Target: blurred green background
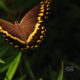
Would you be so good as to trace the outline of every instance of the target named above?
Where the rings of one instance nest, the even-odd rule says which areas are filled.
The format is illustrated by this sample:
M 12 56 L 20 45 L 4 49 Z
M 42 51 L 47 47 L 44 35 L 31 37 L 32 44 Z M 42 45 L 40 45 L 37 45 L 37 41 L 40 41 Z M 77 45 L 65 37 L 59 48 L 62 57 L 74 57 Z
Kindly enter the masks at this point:
M 38 49 L 33 51 L 27 51 L 21 55 L 20 63 L 14 75 L 13 80 L 80 80 L 80 42 L 80 4 L 79 6 L 80 2 L 79 0 L 53 0 L 50 13 L 48 20 L 44 24 L 47 30 L 46 33 L 44 40 Z M 0 18 L 3 19 L 7 20 L 13 23 L 17 20 L 20 12 L 22 9 L 22 12 L 21 19 L 25 14 L 27 12 L 40 2 L 42 0 L 0 0 Z M 0 37 L 0 75 L 0 80 L 3 80 L 10 65 L 14 60 L 14 58 L 18 55 L 19 51 L 18 49 L 15 49 L 7 43 Z M 62 75 L 63 79 L 60 78 Z M 8 80 L 8 79 L 4 79 L 6 80 Z M 21 20 L 20 18 L 19 21 Z M 19 57 L 18 58 L 19 60 Z

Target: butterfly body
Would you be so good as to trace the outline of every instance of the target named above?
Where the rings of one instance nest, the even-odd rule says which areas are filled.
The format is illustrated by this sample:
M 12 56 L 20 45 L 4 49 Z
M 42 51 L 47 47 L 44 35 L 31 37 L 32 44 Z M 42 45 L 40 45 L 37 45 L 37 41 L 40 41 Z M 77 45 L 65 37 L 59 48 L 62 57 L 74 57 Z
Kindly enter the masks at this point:
M 17 27 L 19 27 L 21 25 L 17 22 L 19 21 L 15 21 L 14 25 Z
M 37 48 L 38 46 L 41 42 L 42 41 L 46 30 L 43 24 L 49 13 L 50 5 L 51 0 L 45 0 L 43 1 L 39 4 L 36 6 L 25 15 L 20 22 L 19 24 L 16 20 L 14 24 L 11 23 L 5 20 L 1 19 L 0 20 L 0 32 L 4 34 L 2 35 L 9 43 L 15 47 L 19 47 L 21 50 L 33 48 Z

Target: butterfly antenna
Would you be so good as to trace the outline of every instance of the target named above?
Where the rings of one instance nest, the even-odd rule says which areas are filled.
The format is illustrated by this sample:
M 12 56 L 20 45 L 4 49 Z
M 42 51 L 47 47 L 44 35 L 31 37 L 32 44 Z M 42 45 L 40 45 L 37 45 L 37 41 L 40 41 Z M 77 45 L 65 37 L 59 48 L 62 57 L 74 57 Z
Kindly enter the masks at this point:
M 23 8 L 21 8 L 21 10 L 19 14 L 18 20 L 19 20 L 22 14 L 23 10 Z

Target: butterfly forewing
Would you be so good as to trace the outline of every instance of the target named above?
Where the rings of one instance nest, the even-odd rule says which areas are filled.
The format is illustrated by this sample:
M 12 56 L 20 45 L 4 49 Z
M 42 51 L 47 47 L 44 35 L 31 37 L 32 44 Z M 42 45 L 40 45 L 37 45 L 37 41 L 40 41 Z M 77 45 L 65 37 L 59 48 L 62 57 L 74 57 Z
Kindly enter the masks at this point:
M 39 39 L 40 40 L 40 36 L 43 36 L 44 34 L 41 34 L 41 31 L 45 31 L 45 29 L 41 29 L 41 27 L 43 27 L 42 23 L 44 22 L 45 18 L 47 17 L 50 8 L 50 3 L 49 3 L 51 0 L 44 0 L 44 1 L 42 1 L 41 3 L 36 6 L 36 7 L 34 7 L 32 10 L 29 11 L 28 13 L 23 17 L 23 19 L 21 20 L 20 25 L 21 25 L 21 29 L 25 31 L 25 34 L 26 34 L 26 43 L 30 43 L 31 42 L 32 43 L 32 41 L 35 42 L 36 41 L 37 42 L 37 41 Z M 37 39 L 36 38 L 34 39 L 34 37 L 37 37 L 38 39 Z M 37 37 L 38 34 L 39 36 Z M 36 26 L 38 27 L 36 28 Z M 37 24 L 39 24 L 37 25 Z M 35 29 L 36 29 L 36 30 Z M 35 31 L 36 31 L 36 32 Z M 35 33 L 34 32 L 35 32 Z M 40 35 L 39 35 L 40 34 Z M 33 39 L 33 40 L 32 40 Z
M 25 30 L 24 31 L 26 35 L 26 41 L 27 39 L 32 32 L 33 32 L 35 28 L 35 24 L 39 21 L 37 19 L 40 9 L 40 4 L 38 4 L 38 5 L 28 12 L 23 18 L 20 23 L 21 27 L 21 30 Z

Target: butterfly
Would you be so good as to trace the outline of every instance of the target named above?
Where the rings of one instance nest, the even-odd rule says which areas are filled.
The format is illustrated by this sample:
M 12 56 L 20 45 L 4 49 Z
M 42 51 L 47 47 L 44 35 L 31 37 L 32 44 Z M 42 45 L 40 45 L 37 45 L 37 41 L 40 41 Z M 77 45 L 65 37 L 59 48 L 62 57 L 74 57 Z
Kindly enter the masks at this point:
M 0 20 L 0 33 L 2 33 L 2 37 L 12 45 L 16 48 L 20 48 L 22 50 L 30 49 L 35 48 L 37 48 L 42 41 L 44 37 L 45 32 L 46 30 L 43 24 L 43 22 L 47 19 L 49 12 L 50 8 L 51 0 L 44 0 L 41 2 L 33 8 L 27 13 L 26 14 L 19 23 L 17 21 L 13 24 L 5 20 L 1 19 Z

